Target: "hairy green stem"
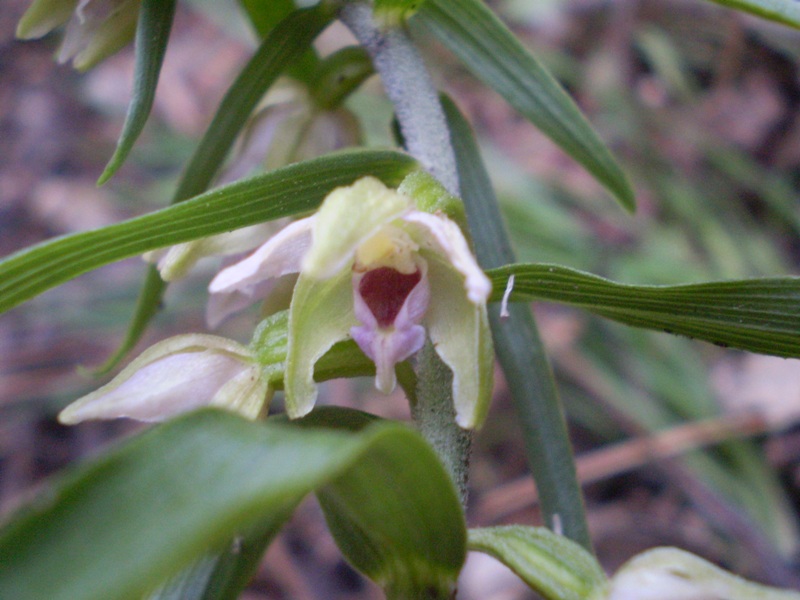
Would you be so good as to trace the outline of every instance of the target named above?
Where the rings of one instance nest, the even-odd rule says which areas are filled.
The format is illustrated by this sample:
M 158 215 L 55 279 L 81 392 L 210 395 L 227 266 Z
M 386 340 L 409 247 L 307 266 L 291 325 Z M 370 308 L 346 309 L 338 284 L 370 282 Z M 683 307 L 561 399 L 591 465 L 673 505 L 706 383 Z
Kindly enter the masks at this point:
M 454 195 L 459 195 L 457 168 L 444 113 L 435 87 L 420 55 L 402 26 L 378 26 L 373 18 L 371 5 L 358 2 L 346 3 L 339 16 L 370 55 L 376 71 L 380 74 L 385 91 L 393 105 L 407 151 L 413 156 Z
M 445 116 L 437 92 L 422 59 L 402 26 L 378 26 L 373 17 L 371 5 L 353 1 L 342 8 L 340 17 L 371 57 L 374 67 L 381 77 L 387 95 L 394 106 L 396 117 L 408 151 L 454 195 L 460 194 L 455 157 Z M 468 467 L 472 435 L 456 424 L 453 403 L 451 370 L 441 361 L 430 342 L 417 355 L 416 368 L 418 383 L 416 400 L 412 407 L 412 414 L 421 433 L 433 447 L 449 472 L 460 494 L 462 504 L 466 504 L 467 493 Z
M 466 505 L 467 497 L 468 472 L 467 468 L 472 444 L 472 433 L 455 425 L 455 410 L 452 400 L 452 372 L 437 355 L 432 343 L 429 340 L 416 356 L 415 367 L 418 381 L 416 393 L 416 401 L 412 405 L 412 416 L 417 424 L 420 432 L 431 445 L 444 464 L 454 481 L 463 505 Z

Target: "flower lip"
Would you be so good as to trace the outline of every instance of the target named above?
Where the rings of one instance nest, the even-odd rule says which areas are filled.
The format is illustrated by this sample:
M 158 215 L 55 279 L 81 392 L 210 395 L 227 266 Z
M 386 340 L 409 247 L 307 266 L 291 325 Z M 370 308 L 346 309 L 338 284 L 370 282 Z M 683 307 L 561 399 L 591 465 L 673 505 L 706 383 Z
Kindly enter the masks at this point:
M 358 285 L 358 291 L 375 318 L 380 328 L 387 328 L 393 325 L 407 297 L 420 281 L 422 276 L 419 270 L 409 274 L 405 274 L 391 267 L 382 267 L 365 272 Z

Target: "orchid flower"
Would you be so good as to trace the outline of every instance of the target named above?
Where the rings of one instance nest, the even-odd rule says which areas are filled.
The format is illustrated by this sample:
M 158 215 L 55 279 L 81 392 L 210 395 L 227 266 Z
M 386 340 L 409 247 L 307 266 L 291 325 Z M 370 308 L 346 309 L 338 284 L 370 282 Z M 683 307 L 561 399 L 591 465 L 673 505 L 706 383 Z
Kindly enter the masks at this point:
M 58 53 L 58 61 L 63 64 L 72 59 L 75 68 L 82 71 L 90 68 L 131 42 L 134 36 L 141 0 L 34 0 L 19 22 L 17 29 L 17 37 L 24 39 L 40 38 L 59 26 L 66 24 L 65 34 Z
M 429 336 L 438 354 L 453 372 L 453 393 L 457 422 L 464 428 L 477 427 L 485 416 L 491 391 L 493 357 L 485 306 L 492 284 L 478 266 L 458 225 L 440 212 L 430 213 L 419 209 L 409 195 L 389 188 L 373 177 L 365 177 L 348 186 L 330 192 L 315 215 L 291 223 L 244 260 L 221 271 L 209 284 L 212 295 L 238 294 L 253 297 L 265 282 L 292 273 L 299 273 L 289 309 L 288 348 L 285 371 L 286 409 L 292 419 L 307 414 L 315 404 L 318 390 L 313 378 L 315 363 L 339 340 L 352 338 L 376 366 L 375 386 L 382 392 L 391 392 L 396 386 L 395 365 L 418 352 Z M 428 174 L 421 174 L 430 185 L 441 187 Z
M 215 406 L 231 410 L 251 419 L 258 417 L 268 398 L 268 382 L 262 371 L 262 367 L 249 349 L 231 340 L 212 335 L 190 334 L 169 338 L 152 346 L 133 361 L 106 385 L 74 402 L 60 413 L 59 420 L 68 425 L 87 420 L 128 417 L 143 421 L 161 421 L 175 415 L 205 406 Z

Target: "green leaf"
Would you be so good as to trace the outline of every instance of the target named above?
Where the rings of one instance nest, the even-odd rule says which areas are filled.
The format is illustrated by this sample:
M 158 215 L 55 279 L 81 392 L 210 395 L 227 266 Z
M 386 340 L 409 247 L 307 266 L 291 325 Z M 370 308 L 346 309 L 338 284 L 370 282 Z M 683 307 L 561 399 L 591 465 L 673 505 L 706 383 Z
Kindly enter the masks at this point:
M 267 547 L 292 512 L 290 508 L 283 513 L 277 511 L 251 532 L 237 537 L 229 543 L 223 552 L 206 554 L 183 569 L 158 588 L 155 592 L 148 596 L 147 600 L 236 600 L 257 569 Z
M 509 386 L 523 437 L 528 461 L 539 492 L 541 509 L 546 523 L 553 528 L 558 521 L 566 536 L 587 548 L 591 548 L 581 490 L 578 483 L 563 411 L 551 369 L 530 309 L 526 306 L 509 306 L 509 318 L 501 320 L 498 306 L 490 306 L 488 312 L 497 356 Z M 478 259 L 483 268 L 499 266 L 515 260 L 496 198 L 469 125 L 452 102 L 445 97 L 443 103 L 457 162 L 459 180 Z
M 749 351 L 786 357 L 800 357 L 800 278 L 792 277 L 739 280 L 667 286 L 633 285 L 617 283 L 591 274 L 556 265 L 540 264 L 517 264 L 493 270 L 489 274 L 494 284 L 494 300 L 500 299 L 510 276 L 515 277 L 513 290 L 509 296 L 512 301 L 546 300 L 573 305 L 625 324 L 682 335 Z
M 796 28 L 800 28 L 800 4 L 795 0 L 710 0 L 718 4 L 745 12 L 753 14 L 766 19 L 782 23 Z
M 134 88 L 122 132 L 113 155 L 98 181 L 98 185 L 105 183 L 124 162 L 145 124 L 151 110 L 173 20 L 176 0 L 143 0 L 140 9 L 135 41 L 135 53 Z
M 281 20 L 297 9 L 295 0 L 239 0 L 257 33 L 261 39 L 265 39 Z M 300 81 L 307 81 L 317 68 L 319 61 L 317 54 L 312 47 L 308 47 L 302 55 L 293 59 L 291 63 L 286 66 L 288 74 Z
M 574 103 L 553 77 L 521 44 L 515 37 L 480 0 L 426 0 L 415 19 L 425 24 L 462 62 L 477 77 L 504 97 L 509 103 L 598 179 L 626 209 L 633 211 L 635 207 L 634 193 L 627 178 L 611 154 Z
M 42 292 L 90 270 L 150 250 L 183 242 L 314 209 L 332 188 L 349 184 L 367 174 L 378 177 L 388 185 L 396 186 L 418 163 L 400 152 L 356 150 L 333 154 L 296 164 L 213 190 L 191 200 L 127 221 L 99 229 L 60 237 L 13 254 L 0 262 L 0 311 L 4 311 Z
M 253 423 L 223 412 L 207 410 L 158 426 L 103 457 L 76 470 L 12 519 L 0 532 L 0 597 L 18 600 L 120 600 L 140 598 L 183 567 L 265 522 L 281 519 L 309 492 L 330 483 L 361 520 L 383 510 L 376 502 L 392 497 L 394 512 L 383 512 L 384 530 L 424 530 L 424 536 L 406 532 L 381 540 L 387 559 L 408 565 L 405 570 L 421 581 L 428 577 L 432 586 L 456 573 L 465 554 L 463 517 L 451 483 L 429 446 L 413 431 L 402 425 L 379 422 L 358 432 L 328 430 L 282 423 Z M 379 478 L 370 479 L 373 495 L 351 482 L 374 476 L 378 462 L 382 465 Z M 407 464 L 419 479 L 407 487 Z M 327 422 L 336 422 L 335 411 L 328 411 Z M 427 519 L 428 513 L 438 516 L 434 523 Z
M 456 580 L 465 559 L 466 530 L 455 489 L 450 485 L 446 490 L 439 480 L 429 478 L 430 464 L 416 458 L 417 450 L 409 446 L 404 453 L 377 449 L 361 458 L 358 469 L 350 470 L 317 492 L 329 527 L 338 545 L 350 563 L 384 588 L 388 598 L 451 598 Z M 418 509 L 416 514 L 405 508 L 412 505 Z
M 546 600 L 585 600 L 589 598 L 600 598 L 607 585 L 605 574 L 596 559 L 581 546 L 544 528 L 516 526 L 493 527 L 469 530 L 468 549 L 489 554 L 505 564 Z

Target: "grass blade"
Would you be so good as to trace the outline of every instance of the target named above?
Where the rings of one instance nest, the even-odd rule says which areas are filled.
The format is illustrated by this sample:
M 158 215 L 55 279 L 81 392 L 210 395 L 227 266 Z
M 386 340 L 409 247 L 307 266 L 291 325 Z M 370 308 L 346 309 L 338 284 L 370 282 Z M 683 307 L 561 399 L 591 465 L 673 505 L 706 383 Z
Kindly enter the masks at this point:
M 571 447 L 561 405 L 550 365 L 538 334 L 536 324 L 528 306 L 509 306 L 509 319 L 500 319 L 498 306 L 490 307 L 489 314 L 496 352 L 510 389 L 522 431 L 528 460 L 538 489 L 544 518 L 549 527 L 562 529 L 564 535 L 587 548 L 591 548 L 582 496 L 577 480 Z M 469 125 L 452 102 L 445 98 L 443 102 L 457 159 L 460 183 L 479 262 L 485 268 L 513 262 L 514 257 L 494 193 Z
M 630 211 L 635 209 L 634 193 L 626 176 L 614 158 L 569 96 L 546 69 L 528 52 L 505 26 L 480 0 L 427 0 L 414 18 L 423 23 L 452 51 L 473 74 L 504 97 L 506 101 L 547 135 L 567 153 L 580 163 L 602 183 L 624 208 Z
M 112 177 L 125 160 L 142 130 L 151 110 L 173 20 L 175 10 L 176 0 L 143 0 L 140 9 L 135 41 L 135 53 L 134 88 L 122 132 L 113 155 L 97 182 L 101 185 Z

